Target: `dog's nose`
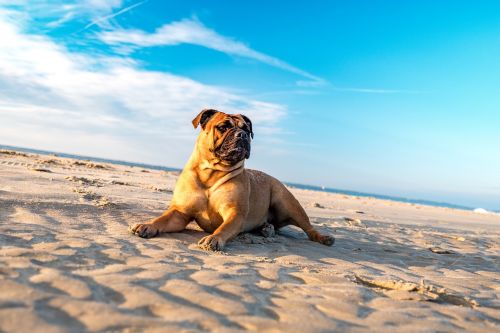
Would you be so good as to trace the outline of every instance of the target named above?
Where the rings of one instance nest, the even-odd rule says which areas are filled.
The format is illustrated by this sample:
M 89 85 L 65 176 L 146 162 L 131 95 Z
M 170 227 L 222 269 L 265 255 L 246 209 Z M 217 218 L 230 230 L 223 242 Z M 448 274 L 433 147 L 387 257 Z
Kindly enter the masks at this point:
M 236 138 L 246 139 L 248 138 L 248 134 L 245 132 L 243 131 L 239 131 L 241 132 L 238 132 L 236 136 L 238 137 Z

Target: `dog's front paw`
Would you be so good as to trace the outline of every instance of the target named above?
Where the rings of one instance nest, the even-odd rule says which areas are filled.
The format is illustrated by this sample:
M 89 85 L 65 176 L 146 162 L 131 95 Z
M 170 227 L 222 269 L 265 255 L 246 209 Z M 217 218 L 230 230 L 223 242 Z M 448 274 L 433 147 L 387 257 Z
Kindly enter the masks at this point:
M 134 234 L 142 238 L 151 238 L 156 236 L 159 234 L 159 230 L 154 226 L 151 224 L 138 223 L 131 227 L 129 227 L 129 231 Z
M 225 243 L 223 239 L 216 235 L 209 235 L 204 237 L 198 242 L 198 246 L 202 249 L 208 251 L 222 251 L 224 247 Z

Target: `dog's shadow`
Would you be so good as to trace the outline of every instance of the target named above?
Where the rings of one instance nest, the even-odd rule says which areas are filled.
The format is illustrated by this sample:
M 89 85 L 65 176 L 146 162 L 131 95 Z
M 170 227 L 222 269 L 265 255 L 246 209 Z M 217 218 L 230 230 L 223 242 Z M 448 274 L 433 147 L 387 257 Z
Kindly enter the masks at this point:
M 363 227 L 354 227 L 344 224 L 339 224 L 338 220 L 332 219 L 331 226 L 324 223 L 319 227 L 320 231 L 334 236 L 336 240 L 334 246 L 326 246 L 309 240 L 303 231 L 293 226 L 288 226 L 279 230 L 274 237 L 265 237 L 256 232 L 243 233 L 227 243 L 223 254 L 227 256 L 246 256 L 273 261 L 292 256 L 298 260 L 303 257 L 303 265 L 311 264 L 329 267 L 346 263 L 356 263 L 375 271 L 377 265 L 388 265 L 406 270 L 410 267 L 423 267 L 434 266 L 436 269 L 453 266 L 453 269 L 461 269 L 472 273 L 478 269 L 497 273 L 497 268 L 494 263 L 498 256 L 491 256 L 477 248 L 477 252 L 471 253 L 469 249 L 467 254 L 460 253 L 460 249 L 455 249 L 448 235 L 458 232 L 454 229 L 431 227 L 425 227 L 417 225 L 399 225 L 377 221 L 363 221 Z M 172 234 L 164 234 L 160 237 L 172 238 L 195 244 L 206 235 L 197 225 L 190 224 L 187 229 L 180 233 Z M 447 243 L 452 251 L 439 253 L 433 252 L 429 244 L 430 242 Z M 432 236 L 424 242 L 417 242 L 415 235 L 421 231 L 428 232 Z

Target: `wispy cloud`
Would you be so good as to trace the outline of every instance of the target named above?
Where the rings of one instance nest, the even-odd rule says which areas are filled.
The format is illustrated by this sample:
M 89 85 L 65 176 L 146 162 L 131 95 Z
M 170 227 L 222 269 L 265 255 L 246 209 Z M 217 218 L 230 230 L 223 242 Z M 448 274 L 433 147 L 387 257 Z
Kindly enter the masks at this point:
M 98 25 L 109 20 L 127 12 L 147 2 L 149 0 L 144 0 L 131 5 L 120 10 L 114 13 L 100 17 L 94 20 L 85 26 L 82 30 L 86 30 L 95 25 Z
M 371 88 L 344 87 L 335 85 L 331 83 L 327 82 L 303 81 L 297 81 L 297 86 L 305 88 L 305 89 L 310 88 L 310 89 L 314 88 L 314 91 L 318 92 L 322 91 L 325 92 L 329 92 L 333 91 L 342 92 L 367 93 L 368 94 L 417 94 L 426 93 L 426 91 L 419 90 L 397 89 Z
M 116 158 L 138 159 L 143 157 L 152 162 L 182 165 L 192 143 L 193 131 L 190 121 L 199 110 L 207 106 L 238 113 L 245 113 L 257 124 L 270 127 L 276 126 L 287 110 L 283 105 L 263 102 L 233 93 L 225 89 L 204 84 L 188 78 L 163 72 L 150 71 L 142 68 L 132 59 L 121 57 L 95 56 L 72 51 L 43 35 L 26 32 L 26 28 L 13 11 L 0 11 L 0 104 L 0 141 L 9 144 L 36 146 L 43 143 L 44 148 L 90 154 L 111 155 Z
M 398 89 L 367 88 L 346 87 L 336 86 L 330 83 L 326 82 L 318 84 L 313 81 L 297 81 L 297 85 L 303 89 L 296 90 L 298 89 L 284 90 L 272 92 L 267 92 L 259 96 L 271 95 L 288 94 L 329 94 L 333 92 L 360 93 L 361 94 L 422 94 L 429 93 L 429 91 L 420 90 Z
M 75 18 L 76 14 L 77 14 L 76 11 L 70 10 L 69 10 L 63 14 L 61 15 L 63 16 L 55 20 L 51 21 L 46 24 L 47 27 L 52 28 L 56 28 L 70 21 Z
M 169 23 L 162 26 L 151 33 L 135 29 L 120 29 L 109 31 L 105 31 L 98 34 L 99 38 L 110 45 L 127 46 L 126 50 L 133 50 L 133 48 L 176 45 L 183 44 L 189 44 L 201 46 L 222 52 L 231 55 L 253 59 L 269 65 L 298 75 L 306 78 L 317 84 L 324 82 L 323 79 L 279 59 L 254 50 L 245 44 L 232 38 L 221 35 L 215 31 L 207 27 L 197 19 L 186 19 Z
M 331 87 L 331 89 L 335 91 L 346 92 L 364 93 L 373 94 L 419 94 L 426 93 L 426 91 L 416 90 L 394 89 L 388 89 L 366 88 L 353 88 L 345 87 L 347 88 L 339 87 Z

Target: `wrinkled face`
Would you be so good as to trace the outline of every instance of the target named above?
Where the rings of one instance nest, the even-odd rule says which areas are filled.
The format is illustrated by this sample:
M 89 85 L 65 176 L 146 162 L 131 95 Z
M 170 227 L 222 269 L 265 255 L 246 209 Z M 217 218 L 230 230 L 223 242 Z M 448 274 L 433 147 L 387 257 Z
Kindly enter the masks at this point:
M 250 156 L 251 128 L 240 115 L 227 115 L 223 120 L 216 123 L 213 128 L 214 148 L 214 153 L 217 158 L 230 164 L 235 164 L 247 158 Z
M 212 109 L 206 109 L 199 113 L 197 117 L 192 121 L 195 128 L 201 124 L 202 131 L 198 140 L 204 143 L 200 147 L 227 165 L 234 165 L 250 156 L 250 145 L 253 137 L 252 124 L 249 118 L 243 115 L 237 114 L 228 114 Z

